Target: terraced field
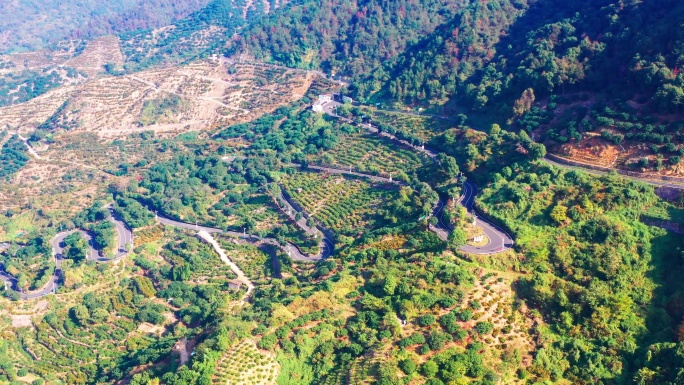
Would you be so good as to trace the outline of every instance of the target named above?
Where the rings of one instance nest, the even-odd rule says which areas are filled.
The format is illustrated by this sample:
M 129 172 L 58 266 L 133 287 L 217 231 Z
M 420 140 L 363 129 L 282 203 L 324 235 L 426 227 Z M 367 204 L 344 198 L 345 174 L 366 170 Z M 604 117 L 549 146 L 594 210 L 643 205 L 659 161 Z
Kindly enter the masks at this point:
M 374 121 L 389 124 L 399 131 L 413 134 L 426 142 L 430 141 L 434 137 L 439 135 L 441 132 L 454 125 L 448 121 L 426 116 L 415 116 L 407 114 L 396 113 L 389 111 L 384 111 L 376 110 L 374 113 Z
M 133 132 L 152 130 L 158 133 L 176 134 L 190 130 L 201 130 L 248 121 L 301 97 L 313 80 L 315 75 L 298 71 L 231 63 L 214 58 L 176 67 L 160 68 L 137 73 L 133 75 L 96 77 L 80 84 L 57 88 L 39 97 L 21 104 L 0 108 L 0 126 L 17 130 L 28 136 L 38 127 L 48 121 L 52 121 L 71 130 L 95 132 L 104 137 L 117 137 L 126 136 Z M 172 97 L 181 99 L 183 107 L 175 110 L 162 120 L 149 125 L 140 125 L 141 115 L 148 102 Z
M 382 206 L 384 201 L 390 198 L 395 194 L 395 190 L 383 190 L 372 186 L 364 180 L 356 179 L 347 179 L 338 175 L 330 175 L 314 173 L 296 173 L 282 181 L 285 189 L 296 202 L 302 206 L 307 213 L 322 223 L 324 227 L 348 233 L 353 233 L 370 226 L 378 219 L 377 209 Z
M 314 255 L 318 253 L 318 240 L 309 237 L 297 228 L 293 221 L 275 207 L 272 198 L 266 195 L 255 195 L 240 203 L 232 203 L 230 197 L 225 197 L 214 206 L 212 210 L 221 210 L 226 219 L 222 225 L 231 230 L 241 232 L 245 229 L 248 233 L 267 235 L 285 240 L 296 245 L 305 252 Z
M 177 246 L 168 245 L 166 249 L 161 254 L 164 259 L 175 267 L 182 270 L 187 264 L 192 272 L 188 278 L 197 283 L 206 283 L 222 285 L 226 283 L 226 279 L 233 279 L 237 277 L 226 264 L 221 261 L 219 256 L 215 253 L 211 247 L 192 238 L 184 238 L 181 247 L 189 252 L 177 252 Z
M 272 357 L 258 350 L 253 340 L 244 340 L 227 352 L 226 352 L 217 365 L 216 373 L 211 384 L 220 385 L 232 384 L 249 385 L 269 385 L 276 384 L 276 380 L 278 373 L 278 364 Z
M 270 261 L 269 255 L 265 252 L 253 245 L 247 244 L 236 244 L 233 238 L 223 235 L 214 236 L 219 242 L 228 257 L 237 264 L 240 268 L 251 280 L 255 281 L 262 280 L 266 281 L 271 276 L 270 272 L 272 268 Z
M 375 135 L 358 133 L 341 136 L 339 144 L 331 150 L 312 158 L 313 161 L 345 168 L 351 166 L 355 171 L 387 176 L 392 173 L 393 178 L 403 174 L 407 174 L 421 167 L 425 161 L 413 151 L 401 148 L 380 138 Z

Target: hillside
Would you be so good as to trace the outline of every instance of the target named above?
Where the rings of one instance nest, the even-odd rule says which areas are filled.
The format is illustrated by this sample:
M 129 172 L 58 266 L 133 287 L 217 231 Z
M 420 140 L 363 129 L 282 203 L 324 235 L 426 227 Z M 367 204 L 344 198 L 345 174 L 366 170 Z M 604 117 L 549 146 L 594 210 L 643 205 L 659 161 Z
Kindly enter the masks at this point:
M 0 52 L 25 51 L 39 49 L 54 45 L 64 39 L 91 39 L 98 36 L 133 30 L 159 27 L 167 25 L 205 6 L 210 0 L 157 0 L 151 1 L 129 0 L 115 0 L 104 3 L 91 0 L 75 2 L 29 0 L 31 1 L 7 1 L 0 4 Z
M 292 66 L 315 68 L 351 78 L 350 92 L 355 98 L 372 102 L 394 103 L 399 107 L 423 107 L 441 116 L 463 114 L 470 118 L 467 124 L 484 131 L 494 122 L 505 122 L 513 129 L 523 129 L 558 154 L 582 162 L 652 174 L 684 176 L 684 171 L 678 167 L 681 157 L 678 150 L 684 142 L 679 121 L 683 113 L 680 47 L 683 43 L 677 31 L 684 12 L 683 4 L 672 0 L 618 2 L 609 0 L 566 2 L 549 0 L 529 1 L 494 0 L 489 2 L 463 1 L 376 4 L 372 2 L 330 2 L 297 4 L 250 26 L 231 50 L 253 55 L 257 58 Z M 296 35 L 266 33 L 269 28 L 274 32 L 280 28 L 297 30 Z
M 105 30 L 116 34 L 60 42 L 51 48 L 0 55 L 0 326 L 0 385 L 502 385 L 672 385 L 684 383 L 684 177 L 684 134 L 679 26 L 684 6 L 672 0 L 486 0 L 217 0 L 179 4 L 178 14 L 152 29 L 166 14 L 144 17 L 166 2 L 114 2 L 102 18 L 72 2 L 59 10 L 88 22 L 92 37 Z

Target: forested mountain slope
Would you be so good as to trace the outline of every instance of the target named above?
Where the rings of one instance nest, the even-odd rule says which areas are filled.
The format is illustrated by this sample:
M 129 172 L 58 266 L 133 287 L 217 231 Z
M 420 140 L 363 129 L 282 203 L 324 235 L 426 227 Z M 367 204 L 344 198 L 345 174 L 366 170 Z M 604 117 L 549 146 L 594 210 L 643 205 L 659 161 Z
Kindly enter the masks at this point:
M 93 0 L 80 1 L 40 0 L 4 1 L 0 4 L 0 52 L 19 50 L 34 50 L 67 38 L 90 38 L 106 34 L 167 25 L 206 5 L 210 0 L 113 0 L 105 2 Z
M 446 94 L 466 101 L 474 108 L 488 107 L 503 101 L 509 104 L 527 88 L 533 88 L 537 96 L 592 90 L 639 91 L 652 95 L 657 94 L 657 109 L 670 110 L 680 108 L 682 103 L 671 96 L 681 90 L 677 77 L 681 63 L 682 36 L 678 31 L 684 11 L 684 4 L 671 0 L 642 1 L 578 1 L 568 2 L 551 0 L 517 1 L 498 0 L 485 4 L 474 2 L 449 23 L 424 41 L 418 50 L 408 52 L 390 66 L 393 76 L 399 78 L 389 84 L 392 97 L 409 101 L 422 101 L 440 96 L 431 84 L 438 82 L 444 86 Z
M 289 65 L 324 69 L 361 79 L 373 72 L 374 87 L 368 88 L 362 81 L 357 84 L 357 93 L 366 96 L 384 86 L 391 97 L 401 101 L 422 103 L 442 97 L 455 97 L 468 101 L 473 108 L 481 108 L 519 96 L 525 88 L 533 88 L 538 96 L 584 90 L 601 90 L 605 88 L 635 89 L 657 95 L 658 108 L 668 110 L 679 108 L 682 103 L 676 96 L 681 89 L 678 77 L 681 58 L 682 40 L 678 27 L 684 12 L 684 4 L 672 0 L 624 1 L 495 0 L 486 2 L 461 0 L 412 2 L 338 1 L 296 3 L 249 26 L 233 49 L 252 54 L 257 58 Z
M 327 0 L 323 1 L 307 1 L 291 3 L 280 12 L 270 15 L 248 27 L 233 49 L 252 54 L 258 59 L 276 62 L 291 66 L 325 69 L 334 72 L 341 71 L 347 74 L 362 75 L 379 66 L 385 61 L 395 57 L 405 50 L 407 46 L 417 43 L 422 37 L 429 34 L 439 25 L 447 21 L 459 7 L 468 2 L 463 0 L 388 1 L 368 0 L 352 1 Z
M 683 38 L 679 27 L 684 17 L 684 4 L 672 0 L 636 1 L 601 0 L 597 1 L 524 0 L 398 2 L 338 1 L 296 2 L 249 25 L 228 51 L 250 54 L 257 59 L 298 67 L 315 68 L 349 77 L 352 81 L 349 90 L 355 98 L 368 102 L 388 102 L 400 107 L 425 107 L 442 116 L 468 115 L 468 124 L 483 131 L 492 124 L 506 122 L 511 129 L 526 129 L 531 137 L 546 144 L 552 152 L 583 162 L 647 173 L 682 176 L 684 171 L 679 165 L 683 155 L 684 134 L 680 122 L 684 112 L 684 78 L 681 74 Z

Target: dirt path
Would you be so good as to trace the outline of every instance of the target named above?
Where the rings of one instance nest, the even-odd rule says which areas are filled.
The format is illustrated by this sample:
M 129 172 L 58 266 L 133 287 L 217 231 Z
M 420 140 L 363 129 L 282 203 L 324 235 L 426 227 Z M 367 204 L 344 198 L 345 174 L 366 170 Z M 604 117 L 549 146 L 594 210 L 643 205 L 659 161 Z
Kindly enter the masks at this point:
M 210 244 L 214 249 L 220 257 L 223 262 L 228 265 L 233 272 L 237 275 L 237 279 L 248 287 L 247 292 L 241 301 L 244 304 L 249 296 L 251 294 L 255 287 L 253 284 L 236 264 L 230 260 L 225 252 L 211 234 L 203 230 L 198 232 L 199 236 Z
M 39 156 L 33 148 L 28 142 L 28 139 L 22 136 L 21 134 L 17 133 L 18 136 L 23 142 L 27 148 L 29 152 L 30 153 L 37 159 L 42 159 L 41 156 Z
M 188 342 L 186 337 L 184 337 L 174 346 L 174 350 L 178 350 L 180 357 L 180 365 L 184 365 L 189 361 L 190 355 L 187 348 L 187 342 Z

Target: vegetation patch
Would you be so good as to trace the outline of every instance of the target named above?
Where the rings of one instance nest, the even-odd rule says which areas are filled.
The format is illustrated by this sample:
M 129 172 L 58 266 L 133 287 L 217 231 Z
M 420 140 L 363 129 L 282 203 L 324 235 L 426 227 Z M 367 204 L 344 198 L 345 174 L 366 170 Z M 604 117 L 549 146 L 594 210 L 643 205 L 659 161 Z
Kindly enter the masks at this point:
M 9 140 L 5 142 L 0 150 L 0 179 L 8 180 L 20 169 L 28 162 L 30 158 L 24 145 L 18 135 L 14 135 Z
M 142 126 L 146 126 L 155 124 L 168 122 L 171 117 L 178 113 L 182 113 L 187 107 L 188 102 L 177 95 L 173 94 L 166 96 L 150 100 L 146 100 L 143 104 L 138 124 Z
M 278 373 L 278 364 L 270 355 L 259 350 L 253 340 L 244 340 L 226 352 L 223 357 L 219 360 L 212 383 L 218 385 L 222 385 L 228 383 L 256 385 L 266 385 L 275 384 Z
M 296 202 L 300 204 L 309 215 L 317 219 L 326 227 L 347 233 L 353 234 L 364 228 L 373 226 L 381 217 L 377 211 L 381 208 L 383 201 L 391 199 L 398 196 L 397 191 L 392 189 L 384 190 L 373 187 L 361 179 L 347 179 L 341 176 L 312 173 L 295 173 L 283 183 L 287 191 Z

